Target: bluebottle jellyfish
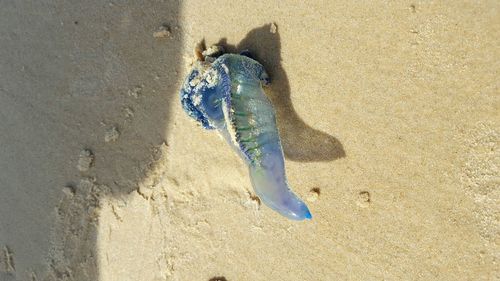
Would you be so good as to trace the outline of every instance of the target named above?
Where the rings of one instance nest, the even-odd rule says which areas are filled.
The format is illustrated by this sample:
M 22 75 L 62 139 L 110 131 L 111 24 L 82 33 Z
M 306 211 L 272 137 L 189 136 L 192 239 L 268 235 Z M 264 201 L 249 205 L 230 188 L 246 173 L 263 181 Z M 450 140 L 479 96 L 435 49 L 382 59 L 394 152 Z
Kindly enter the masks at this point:
M 251 57 L 247 51 L 237 54 L 224 53 L 221 47 L 214 46 L 202 53 L 198 52 L 198 59 L 194 64 L 184 83 L 180 92 L 180 97 L 183 108 L 187 114 L 198 122 L 206 129 L 218 131 L 232 148 L 236 151 L 248 166 L 251 180 L 254 190 L 262 202 L 269 207 L 284 216 L 294 220 L 312 219 L 311 213 L 306 205 L 290 188 L 287 181 L 282 147 L 276 123 L 275 113 L 271 103 L 264 93 L 263 87 L 270 83 L 269 77 L 263 66 Z

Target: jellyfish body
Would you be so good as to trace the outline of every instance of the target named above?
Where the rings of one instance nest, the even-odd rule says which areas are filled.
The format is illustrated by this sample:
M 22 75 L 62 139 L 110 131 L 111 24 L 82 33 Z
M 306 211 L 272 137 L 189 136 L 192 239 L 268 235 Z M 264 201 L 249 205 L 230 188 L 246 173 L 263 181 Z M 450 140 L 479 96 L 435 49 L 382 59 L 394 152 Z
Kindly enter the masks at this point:
M 196 61 L 181 90 L 181 102 L 186 113 L 200 123 L 205 129 L 217 129 L 225 139 L 248 165 L 252 184 L 255 191 L 263 203 L 284 216 L 296 220 L 311 219 L 311 215 L 305 203 L 296 195 L 290 189 L 287 182 L 282 148 L 276 123 L 275 113 L 272 105 L 264 93 L 262 86 L 269 84 L 269 77 L 261 64 L 246 55 L 224 54 L 216 58 L 210 58 L 204 61 Z

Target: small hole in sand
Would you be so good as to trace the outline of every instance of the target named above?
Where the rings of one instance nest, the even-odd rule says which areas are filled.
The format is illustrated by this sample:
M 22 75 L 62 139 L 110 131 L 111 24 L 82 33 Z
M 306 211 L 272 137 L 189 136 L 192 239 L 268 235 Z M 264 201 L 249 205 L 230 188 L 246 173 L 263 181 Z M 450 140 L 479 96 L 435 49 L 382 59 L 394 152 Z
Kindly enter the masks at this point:
M 321 192 L 320 188 L 316 188 L 318 187 L 311 189 L 308 198 L 307 196 L 307 200 L 310 202 L 313 202 L 317 200 L 318 200 L 319 196 L 320 196 Z
M 359 191 L 357 202 L 356 202 L 359 207 L 365 208 L 369 207 L 369 206 L 371 202 L 371 194 L 367 191 L 361 191 L 360 193 Z
M 260 206 L 261 205 L 261 201 L 259 197 L 255 195 L 250 194 L 249 197 L 252 201 L 256 202 L 256 204 Z
M 227 280 L 226 278 L 222 276 L 217 276 L 219 277 L 214 277 L 208 280 L 211 281 L 227 281 Z
M 74 21 L 74 24 L 77 25 L 80 23 L 78 21 Z
M 261 201 L 259 197 L 255 195 L 254 195 L 247 191 L 247 198 L 243 203 L 243 204 L 246 208 L 258 210 L 260 209 Z

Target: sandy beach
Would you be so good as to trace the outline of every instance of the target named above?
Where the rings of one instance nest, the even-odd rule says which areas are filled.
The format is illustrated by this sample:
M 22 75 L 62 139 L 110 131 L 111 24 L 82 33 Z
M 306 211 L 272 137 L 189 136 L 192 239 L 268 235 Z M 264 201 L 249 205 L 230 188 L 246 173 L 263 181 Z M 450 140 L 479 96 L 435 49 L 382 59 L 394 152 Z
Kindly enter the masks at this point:
M 496 1 L 389 1 L 199 1 L 20 1 L 0 2 L 0 250 L 0 281 L 98 280 L 209 281 L 258 280 L 500 280 L 500 91 L 500 3 Z M 300 222 L 288 220 L 261 203 L 253 190 L 246 165 L 216 132 L 203 129 L 183 112 L 178 92 L 194 60 L 193 49 L 198 43 L 223 45 L 228 52 L 250 51 L 271 76 L 271 85 L 264 90 L 275 108 L 290 186 L 309 206 L 314 219 Z

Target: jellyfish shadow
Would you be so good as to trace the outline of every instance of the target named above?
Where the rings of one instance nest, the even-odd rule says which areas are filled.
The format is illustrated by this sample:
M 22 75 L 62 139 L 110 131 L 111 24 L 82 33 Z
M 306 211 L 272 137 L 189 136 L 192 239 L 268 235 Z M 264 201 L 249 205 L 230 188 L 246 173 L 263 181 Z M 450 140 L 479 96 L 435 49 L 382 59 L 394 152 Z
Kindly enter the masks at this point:
M 244 50 L 248 50 L 256 60 L 257 60 L 263 65 L 270 76 L 271 80 L 271 84 L 266 90 L 267 94 L 275 108 L 277 117 L 278 128 L 281 136 L 282 144 L 285 156 L 290 160 L 302 162 L 327 161 L 332 161 L 346 156 L 343 146 L 338 139 L 324 132 L 313 128 L 304 122 L 294 109 L 291 99 L 291 91 L 287 75 L 282 65 L 281 50 L 281 44 L 279 32 L 270 33 L 271 24 L 267 24 L 250 31 L 243 40 L 236 45 L 228 44 L 226 39 L 222 38 L 217 44 L 222 46 L 229 52 L 236 52 Z

